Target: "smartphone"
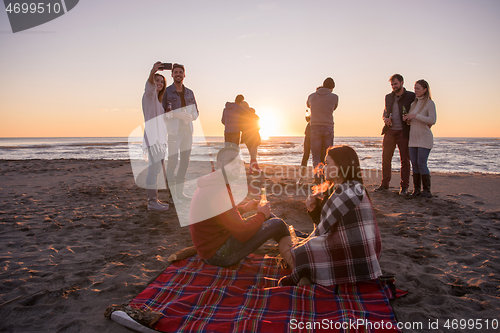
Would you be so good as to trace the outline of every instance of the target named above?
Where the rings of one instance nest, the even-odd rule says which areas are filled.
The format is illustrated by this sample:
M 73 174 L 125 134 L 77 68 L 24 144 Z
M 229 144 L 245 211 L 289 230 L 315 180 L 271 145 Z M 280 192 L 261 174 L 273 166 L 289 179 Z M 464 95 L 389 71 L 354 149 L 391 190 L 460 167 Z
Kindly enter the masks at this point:
M 172 68 L 172 63 L 162 63 L 160 68 L 159 66 L 159 69 L 167 70 L 171 70 Z

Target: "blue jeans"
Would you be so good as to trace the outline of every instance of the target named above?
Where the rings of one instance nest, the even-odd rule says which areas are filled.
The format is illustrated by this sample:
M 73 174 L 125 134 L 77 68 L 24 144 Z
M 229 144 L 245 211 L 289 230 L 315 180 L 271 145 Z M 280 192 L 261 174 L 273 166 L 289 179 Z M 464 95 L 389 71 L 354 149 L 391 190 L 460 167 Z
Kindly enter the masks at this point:
M 157 180 L 159 173 L 160 175 L 161 170 L 164 165 L 164 159 L 160 156 L 156 154 L 153 154 L 149 148 L 148 150 L 148 170 L 146 180 L 146 188 L 149 189 L 157 189 Z M 160 154 L 163 155 L 165 154 Z
M 189 164 L 193 139 L 192 138 L 192 132 L 179 131 L 177 135 L 168 135 L 168 145 L 167 147 L 168 151 L 167 178 L 170 183 L 176 180 L 183 182 L 185 178 Z M 175 170 L 177 166 L 179 159 L 179 149 L 180 151 L 180 162 L 176 177 L 175 174 Z
M 430 174 L 427 164 L 428 159 L 431 149 L 424 148 L 420 147 L 409 147 L 409 153 L 412 166 L 413 174 L 419 174 L 426 175 Z
M 243 243 L 239 241 L 231 235 L 228 239 L 217 251 L 213 257 L 204 261 L 208 264 L 221 267 L 228 267 L 237 263 L 257 249 L 268 240 L 272 238 L 278 243 L 283 237 L 290 236 L 288 226 L 282 219 L 276 218 L 273 214 L 270 219 L 264 222 L 261 227 L 247 242 Z
M 333 146 L 334 136 L 334 130 L 332 126 L 324 126 L 312 125 L 310 139 L 312 156 L 313 160 L 313 166 L 316 167 L 319 163 L 324 162 L 327 148 Z

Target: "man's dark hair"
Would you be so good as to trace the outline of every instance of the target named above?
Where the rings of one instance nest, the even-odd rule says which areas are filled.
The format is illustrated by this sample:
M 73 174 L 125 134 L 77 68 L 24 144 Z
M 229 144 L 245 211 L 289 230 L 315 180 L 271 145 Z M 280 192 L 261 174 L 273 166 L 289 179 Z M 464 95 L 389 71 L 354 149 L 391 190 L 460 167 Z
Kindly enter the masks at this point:
M 333 89 L 335 88 L 335 84 L 334 80 L 330 77 L 329 77 L 324 80 L 323 85 L 324 88 Z
M 391 76 L 389 82 L 391 82 L 396 79 L 400 82 L 404 82 L 403 76 L 399 74 L 395 74 Z
M 235 103 L 239 104 L 244 100 L 244 96 L 240 94 L 238 95 L 237 95 L 235 99 Z
M 217 154 L 216 161 L 219 162 L 222 160 L 224 154 L 227 152 L 231 151 L 232 152 L 237 152 L 235 153 L 239 154 L 240 150 L 236 145 L 228 142 L 225 142 L 226 146 L 220 149 L 218 153 Z
M 184 73 L 185 71 L 184 65 L 178 64 L 179 63 L 174 63 L 172 66 L 172 72 L 173 72 L 175 68 L 181 68 L 183 71 Z

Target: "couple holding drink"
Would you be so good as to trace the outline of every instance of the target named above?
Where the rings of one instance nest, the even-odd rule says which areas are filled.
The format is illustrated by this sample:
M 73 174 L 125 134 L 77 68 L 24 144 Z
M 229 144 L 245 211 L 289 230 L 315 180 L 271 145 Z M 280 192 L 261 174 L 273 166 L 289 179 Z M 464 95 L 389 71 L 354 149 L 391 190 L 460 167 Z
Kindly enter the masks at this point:
M 292 273 L 279 281 L 281 285 L 300 285 L 319 284 L 327 286 L 342 283 L 363 281 L 375 279 L 382 274 L 378 260 L 381 252 L 381 239 L 369 196 L 363 184 L 358 156 L 352 148 L 347 146 L 331 147 L 327 151 L 324 170 L 326 179 L 332 185 L 325 191 L 310 195 L 306 200 L 305 205 L 312 220 L 317 226 L 312 234 L 298 243 L 292 242 L 289 225 L 271 213 L 270 203 L 252 200 L 243 205 L 235 206 L 229 184 L 232 179 L 236 178 L 241 170 L 241 162 L 238 146 L 223 147 L 217 154 L 217 171 L 200 178 L 191 203 L 190 220 L 190 231 L 194 246 L 199 254 L 207 264 L 225 267 L 234 265 L 254 251 L 272 237 L 277 242 L 279 251 Z M 203 221 L 197 208 L 213 206 L 206 201 L 220 202 L 228 195 L 231 199 L 231 205 L 218 214 L 210 214 Z M 241 215 L 254 211 L 258 212 L 252 216 L 244 220 Z

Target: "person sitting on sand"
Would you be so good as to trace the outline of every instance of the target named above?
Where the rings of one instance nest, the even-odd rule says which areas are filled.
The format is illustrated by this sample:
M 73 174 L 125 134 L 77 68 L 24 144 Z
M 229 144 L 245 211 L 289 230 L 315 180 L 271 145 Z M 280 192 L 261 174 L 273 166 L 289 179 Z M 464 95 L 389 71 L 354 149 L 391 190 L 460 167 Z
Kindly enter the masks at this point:
M 242 162 L 239 155 L 239 149 L 236 145 L 224 147 L 218 152 L 216 162 L 218 170 L 198 179 L 198 185 L 191 202 L 189 218 L 190 222 L 189 226 L 194 247 L 207 264 L 223 267 L 234 265 L 261 246 L 265 242 L 272 238 L 278 243 L 278 249 L 291 268 L 292 260 L 290 251 L 292 243 L 288 227 L 284 221 L 271 214 L 269 202 L 261 206 L 257 200 L 252 200 L 244 205 L 235 206 L 230 186 L 230 181 L 238 178 L 241 172 Z M 257 214 L 243 220 L 241 214 L 257 210 Z
M 306 201 L 307 210 L 313 221 L 320 223 L 308 239 L 292 249 L 294 267 L 291 275 L 281 279 L 281 285 L 294 285 L 319 284 L 325 286 L 377 279 L 382 274 L 378 259 L 381 253 L 381 238 L 370 199 L 363 184 L 359 160 L 355 150 L 348 146 L 329 147 L 325 160 L 326 164 L 324 170 L 326 179 L 333 184 L 326 192 L 310 195 Z
M 162 70 L 162 62 L 156 62 L 150 72 L 149 78 L 146 83 L 145 90 L 142 100 L 142 104 L 145 123 L 145 127 L 143 143 L 142 147 L 148 157 L 148 168 L 146 180 L 146 191 L 148 210 L 159 210 L 161 211 L 168 210 L 169 205 L 162 203 L 158 200 L 157 181 L 158 176 L 164 164 L 164 160 L 167 142 L 167 131 L 165 119 L 165 112 L 162 106 L 161 101 L 166 88 L 166 81 L 164 76 L 155 72 Z

